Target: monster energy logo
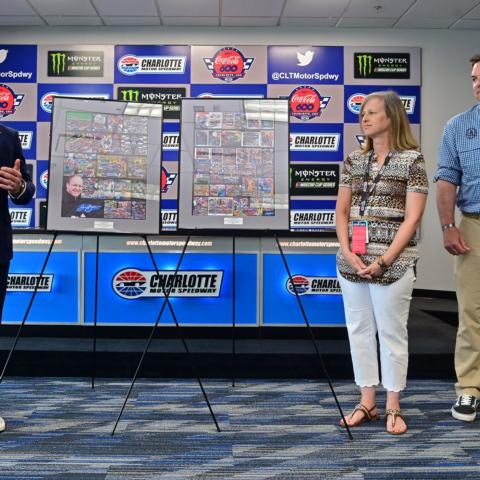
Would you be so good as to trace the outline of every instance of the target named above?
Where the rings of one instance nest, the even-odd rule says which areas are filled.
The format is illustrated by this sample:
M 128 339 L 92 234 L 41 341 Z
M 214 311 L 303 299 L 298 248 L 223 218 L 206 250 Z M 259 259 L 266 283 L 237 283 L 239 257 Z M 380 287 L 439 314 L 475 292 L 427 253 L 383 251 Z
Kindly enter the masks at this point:
M 364 55 L 357 55 L 357 59 L 359 72 L 361 76 L 366 76 L 372 73 L 372 62 L 373 58 L 372 55 L 362 54 Z
M 55 75 L 59 75 L 65 71 L 66 63 L 66 54 L 64 53 L 60 53 L 56 52 L 58 53 L 50 53 L 50 56 L 52 64 L 52 73 Z
M 139 94 L 140 94 L 139 90 L 133 89 L 127 89 L 125 90 L 121 90 L 122 101 L 137 102 L 139 99 Z

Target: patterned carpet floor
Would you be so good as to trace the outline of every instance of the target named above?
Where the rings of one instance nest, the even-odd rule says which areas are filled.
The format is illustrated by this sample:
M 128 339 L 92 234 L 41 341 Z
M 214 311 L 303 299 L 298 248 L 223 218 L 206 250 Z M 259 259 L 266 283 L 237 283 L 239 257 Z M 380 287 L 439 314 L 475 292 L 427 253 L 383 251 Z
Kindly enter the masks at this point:
M 410 431 L 404 436 L 390 436 L 385 432 L 383 421 L 374 422 L 352 430 L 354 441 L 349 440 L 346 431 L 336 426 L 338 414 L 328 385 L 322 382 L 293 380 L 277 381 L 240 380 L 233 389 L 229 380 L 205 380 L 204 385 L 222 431 L 216 431 L 197 383 L 187 380 L 138 381 L 114 436 L 110 435 L 129 385 L 129 381 L 99 379 L 93 391 L 88 379 L 46 378 L 6 378 L 0 386 L 0 413 L 7 421 L 7 430 L 0 435 L 0 479 L 35 480 L 39 479 L 76 480 L 164 479 L 173 480 L 196 479 L 278 480 L 282 479 L 402 480 L 419 479 L 452 480 L 480 479 L 480 421 L 469 424 L 456 421 L 449 415 L 454 390 L 450 382 L 417 380 L 410 382 L 402 403 Z M 344 382 L 334 385 L 342 406 L 347 413 L 356 404 L 357 396 L 353 386 Z M 384 402 L 384 393 L 379 393 L 379 406 Z

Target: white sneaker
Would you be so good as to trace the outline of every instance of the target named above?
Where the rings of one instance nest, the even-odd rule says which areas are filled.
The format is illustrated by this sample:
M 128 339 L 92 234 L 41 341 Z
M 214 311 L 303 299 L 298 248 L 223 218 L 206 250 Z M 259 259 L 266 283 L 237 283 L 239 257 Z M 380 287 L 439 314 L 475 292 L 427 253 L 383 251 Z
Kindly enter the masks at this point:
M 479 400 L 475 397 L 471 395 L 459 395 L 456 402 L 452 408 L 452 415 L 455 419 L 463 421 L 471 422 L 475 420 L 478 406 L 480 405 Z
M 5 429 L 5 422 L 3 418 L 1 416 L 0 419 L 0 432 L 3 432 Z

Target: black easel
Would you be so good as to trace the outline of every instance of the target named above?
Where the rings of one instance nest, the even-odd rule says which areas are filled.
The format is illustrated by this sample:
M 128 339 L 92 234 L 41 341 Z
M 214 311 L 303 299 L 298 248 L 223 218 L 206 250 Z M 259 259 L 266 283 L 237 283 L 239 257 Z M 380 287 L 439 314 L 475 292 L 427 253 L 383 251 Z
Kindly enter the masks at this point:
M 17 332 L 15 339 L 5 363 L 1 374 L 0 375 L 0 383 L 2 382 L 7 368 L 19 339 L 22 329 L 26 322 L 27 318 L 32 306 L 38 290 L 39 285 L 44 273 L 55 242 L 57 237 L 57 232 L 53 232 L 53 238 L 48 251 L 45 259 L 39 276 L 35 284 L 35 287 L 31 297 L 23 319 Z
M 290 269 L 287 262 L 286 258 L 276 233 L 275 232 L 274 236 L 286 270 L 300 309 L 311 338 L 317 357 L 319 360 L 321 367 L 326 378 L 342 420 L 348 433 L 350 440 L 354 440 L 337 397 L 331 380 L 329 375 L 323 358 L 318 348 L 314 333 L 312 329 L 299 295 L 295 284 L 294 284 Z
M 96 361 L 96 340 L 97 322 L 98 300 L 98 276 L 99 254 L 99 236 L 97 233 L 96 238 L 96 257 L 95 280 L 95 292 L 94 315 L 93 338 L 93 344 L 92 367 L 92 375 L 91 384 L 93 390 L 95 387 Z
M 148 340 L 139 362 L 127 394 L 111 434 L 112 436 L 114 435 L 119 422 L 125 408 L 134 385 L 140 370 L 143 364 L 144 359 L 149 348 L 155 331 L 167 304 L 174 320 L 176 327 L 182 331 L 175 315 L 169 299 L 171 293 L 175 283 L 173 280 L 168 291 L 166 291 L 164 286 L 162 284 L 162 289 L 164 297 L 164 301 L 158 315 L 155 323 L 152 329 Z M 192 363 L 192 367 L 197 380 L 217 430 L 219 432 L 221 431 L 200 378 L 199 377 L 194 363 Z M 176 267 L 173 278 L 175 279 L 178 273 L 189 242 L 191 237 L 189 233 L 187 237 Z M 146 235 L 141 236 L 146 243 L 148 251 L 156 272 L 158 276 L 160 276 L 157 264 Z M 181 338 L 185 351 L 189 356 L 191 353 L 182 334 Z
M 232 237 L 232 387 L 235 387 L 235 377 L 236 371 L 235 369 L 236 365 L 235 361 L 236 349 L 235 336 L 236 318 L 235 305 L 236 307 L 235 286 L 235 277 L 236 271 L 235 267 L 236 247 L 236 243 L 235 234 Z

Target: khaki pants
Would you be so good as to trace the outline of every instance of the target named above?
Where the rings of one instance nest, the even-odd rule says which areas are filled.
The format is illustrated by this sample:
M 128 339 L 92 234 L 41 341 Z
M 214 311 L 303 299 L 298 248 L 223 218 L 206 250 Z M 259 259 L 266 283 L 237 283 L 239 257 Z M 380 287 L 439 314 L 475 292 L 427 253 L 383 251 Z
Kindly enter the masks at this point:
M 471 249 L 468 253 L 456 257 L 455 265 L 456 287 L 459 310 L 459 326 L 457 334 L 455 356 L 455 366 L 457 377 L 456 390 L 458 395 L 462 394 L 473 395 L 480 399 L 480 218 L 474 218 L 463 216 L 459 228 Z

